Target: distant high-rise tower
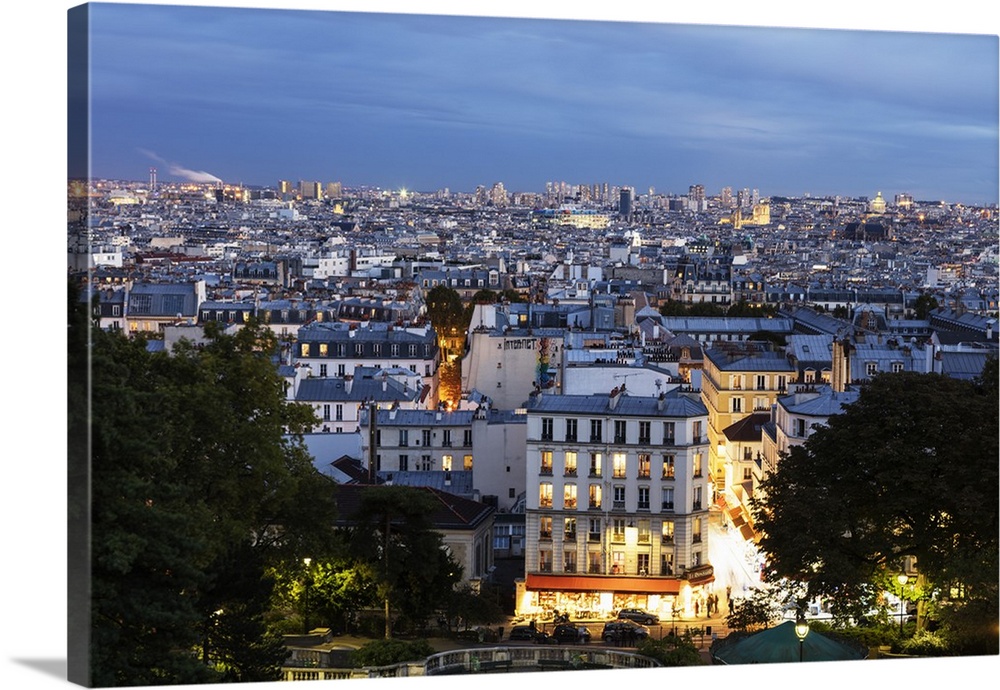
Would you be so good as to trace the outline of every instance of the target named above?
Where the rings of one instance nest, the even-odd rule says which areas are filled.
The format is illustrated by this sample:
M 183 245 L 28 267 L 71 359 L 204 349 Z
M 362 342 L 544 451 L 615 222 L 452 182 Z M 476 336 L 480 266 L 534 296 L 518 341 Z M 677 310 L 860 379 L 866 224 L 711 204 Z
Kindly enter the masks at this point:
M 633 202 L 634 194 L 632 189 L 627 187 L 620 188 L 619 197 L 619 216 L 625 219 L 631 218 L 633 211 Z
M 151 167 L 149 170 L 150 179 L 149 186 L 151 192 L 155 192 L 156 188 L 157 180 L 157 171 L 155 167 Z

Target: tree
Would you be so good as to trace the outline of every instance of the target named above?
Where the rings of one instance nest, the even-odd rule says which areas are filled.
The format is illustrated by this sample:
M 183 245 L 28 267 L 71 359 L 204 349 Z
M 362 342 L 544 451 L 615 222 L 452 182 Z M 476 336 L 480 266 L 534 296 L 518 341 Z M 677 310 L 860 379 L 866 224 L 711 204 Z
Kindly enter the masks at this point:
M 726 624 L 730 629 L 743 632 L 753 632 L 768 628 L 780 617 L 781 609 L 780 600 L 776 593 L 767 588 L 757 588 L 752 591 L 749 597 L 733 600 L 732 609 L 726 617 Z
M 436 285 L 426 295 L 425 300 L 428 318 L 441 335 L 464 330 L 467 326 L 466 311 L 458 292 L 451 288 L 444 285 Z
M 961 591 L 962 606 L 976 601 L 993 614 L 993 645 L 996 641 L 998 487 L 996 375 L 983 376 L 981 382 L 968 382 L 939 375 L 904 372 L 878 375 L 862 387 L 858 400 L 830 419 L 827 427 L 818 427 L 802 446 L 794 446 L 780 458 L 777 470 L 761 483 L 762 496 L 751 503 L 767 565 L 767 579 L 787 578 L 807 584 L 809 594 L 831 596 L 834 613 L 861 617 L 875 606 L 887 579 L 902 570 L 904 558 L 914 556 L 925 587 L 948 597 L 948 591 Z
M 227 335 L 210 325 L 205 328 L 207 342 L 199 349 L 184 341 L 171 353 L 149 353 L 143 340 L 93 329 L 91 352 L 93 378 L 91 400 L 92 645 L 91 680 L 94 685 L 136 685 L 272 679 L 284 656 L 262 622 L 274 583 L 264 575 L 269 565 L 293 558 L 302 550 L 323 550 L 332 540 L 335 509 L 331 482 L 315 470 L 299 435 L 314 421 L 310 409 L 286 402 L 282 382 L 269 358 L 277 345 L 270 332 L 251 322 L 235 335 Z
M 436 506 L 434 497 L 428 491 L 404 486 L 383 486 L 362 488 L 359 510 L 353 516 L 350 538 L 353 553 L 370 564 L 377 580 L 379 597 L 384 604 L 385 638 L 391 638 L 392 623 L 391 610 L 393 606 L 414 621 L 420 621 L 437 609 L 445 606 L 455 584 L 461 580 L 461 568 L 445 549 L 441 535 L 433 529 L 430 517 Z
M 698 649 L 694 644 L 691 635 L 688 633 L 683 636 L 668 635 L 660 640 L 648 637 L 639 642 L 637 649 L 638 653 L 657 660 L 664 666 L 670 667 L 691 666 L 702 665 L 701 655 Z
M 921 293 L 914 301 L 913 305 L 915 317 L 921 320 L 928 319 L 930 311 L 938 308 L 939 304 L 934 296 L 927 293 Z

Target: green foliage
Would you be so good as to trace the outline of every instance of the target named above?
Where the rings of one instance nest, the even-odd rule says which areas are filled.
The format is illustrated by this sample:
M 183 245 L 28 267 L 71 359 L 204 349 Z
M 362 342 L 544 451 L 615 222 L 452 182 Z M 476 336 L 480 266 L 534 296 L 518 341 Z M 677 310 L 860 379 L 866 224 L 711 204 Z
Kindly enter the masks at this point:
M 660 640 L 649 637 L 639 642 L 637 649 L 639 654 L 655 659 L 665 666 L 671 667 L 688 666 L 695 666 L 703 664 L 699 650 L 694 644 L 690 634 L 682 636 L 667 636 Z
M 461 618 L 466 627 L 479 624 L 486 625 L 499 623 L 505 620 L 505 614 L 498 601 L 499 596 L 495 588 L 484 584 L 479 592 L 474 592 L 468 584 L 454 590 L 450 596 L 447 609 L 449 619 L 456 617 Z
M 276 342 L 270 332 L 251 322 L 235 336 L 207 326 L 207 343 L 199 349 L 184 341 L 171 353 L 149 353 L 143 340 L 92 330 L 91 451 L 92 681 L 94 685 L 138 685 L 240 680 L 272 680 L 283 656 L 279 641 L 267 633 L 263 615 L 271 600 L 273 581 L 264 575 L 268 568 L 304 550 L 318 552 L 330 547 L 335 509 L 330 482 L 315 470 L 299 435 L 313 420 L 311 409 L 286 403 L 281 380 L 269 359 Z
M 762 498 L 752 502 L 761 548 L 768 554 L 768 580 L 787 578 L 807 584 L 810 594 L 830 597 L 835 614 L 862 617 L 875 606 L 887 579 L 899 571 L 905 556 L 914 556 L 930 590 L 961 585 L 966 605 L 972 599 L 997 602 L 997 559 L 998 467 L 995 456 L 998 445 L 997 398 L 984 387 L 938 374 L 880 374 L 862 388 L 858 401 L 830 419 L 828 427 L 817 429 L 802 446 L 794 446 L 780 459 L 777 471 L 762 482 Z
M 921 293 L 915 300 L 913 306 L 915 314 L 915 318 L 923 320 L 928 318 L 930 311 L 937 309 L 939 305 L 935 297 L 925 293 Z
M 462 331 L 466 329 L 468 324 L 467 312 L 457 291 L 444 285 L 439 285 L 430 289 L 425 296 L 425 302 L 427 309 L 427 316 L 439 334 L 447 333 L 452 330 Z
M 462 568 L 445 549 L 440 533 L 434 530 L 430 517 L 436 506 L 436 499 L 429 491 L 403 486 L 379 486 L 366 488 L 362 493 L 359 510 L 354 518 L 349 537 L 353 556 L 370 565 L 378 584 L 379 598 L 413 621 L 423 620 L 435 611 L 446 607 L 454 585 L 462 579 Z M 386 637 L 389 637 L 391 621 L 386 620 Z
M 376 667 L 412 661 L 421 661 L 434 654 L 433 648 L 424 640 L 406 641 L 391 639 L 373 641 L 362 646 L 351 655 L 352 664 L 356 667 Z
M 946 639 L 939 634 L 926 631 L 918 631 L 913 637 L 903 640 L 898 649 L 900 653 L 911 655 L 928 656 L 944 656 L 950 654 L 949 647 Z M 994 648 L 993 653 L 997 653 Z
M 733 600 L 733 608 L 726 618 L 726 624 L 732 630 L 747 632 L 752 632 L 768 628 L 780 618 L 781 610 L 781 602 L 770 589 L 752 589 L 749 597 Z

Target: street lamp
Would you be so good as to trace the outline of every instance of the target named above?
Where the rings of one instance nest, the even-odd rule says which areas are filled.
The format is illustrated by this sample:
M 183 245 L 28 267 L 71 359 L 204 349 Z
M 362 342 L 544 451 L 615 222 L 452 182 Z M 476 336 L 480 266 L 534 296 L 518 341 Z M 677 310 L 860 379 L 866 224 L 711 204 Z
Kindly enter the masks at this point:
M 900 635 L 902 638 L 904 625 L 905 611 L 904 588 L 908 581 L 908 576 L 904 573 L 900 573 L 896 579 L 900 586 L 900 596 L 899 594 L 900 602 Z
M 800 609 L 798 613 L 794 630 L 799 642 L 799 661 L 803 662 L 803 655 L 804 641 L 809 632 L 809 626 L 805 618 L 804 612 Z
M 304 634 L 308 634 L 310 630 L 309 625 L 309 603 L 308 599 L 309 595 L 309 590 L 312 583 L 310 570 L 311 558 L 307 557 L 303 559 L 303 561 L 306 571 L 304 582 L 304 609 L 303 616 Z

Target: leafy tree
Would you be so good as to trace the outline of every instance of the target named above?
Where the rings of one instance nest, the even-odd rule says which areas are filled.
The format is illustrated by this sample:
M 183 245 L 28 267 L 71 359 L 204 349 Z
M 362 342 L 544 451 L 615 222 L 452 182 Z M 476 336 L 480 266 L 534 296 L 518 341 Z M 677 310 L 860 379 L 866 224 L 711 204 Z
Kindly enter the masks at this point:
M 787 578 L 807 584 L 809 594 L 831 596 L 834 613 L 859 617 L 876 605 L 887 580 L 900 570 L 904 557 L 913 556 L 928 589 L 936 589 L 946 597 L 951 590 L 962 592 L 954 606 L 970 606 L 992 617 L 992 645 L 996 646 L 997 579 L 998 467 L 995 454 L 998 446 L 996 379 L 991 373 L 978 384 L 934 374 L 904 373 L 878 375 L 862 387 L 858 400 L 813 433 L 803 446 L 794 446 L 780 459 L 777 471 L 761 482 L 762 497 L 751 501 L 763 551 L 767 552 L 767 579 Z
M 469 585 L 465 585 L 453 591 L 448 604 L 448 619 L 455 617 L 461 617 L 465 627 L 480 624 L 487 625 L 501 622 L 506 619 L 504 612 L 498 601 L 498 594 L 494 587 L 483 585 L 480 591 L 475 593 Z
M 198 349 L 184 341 L 171 353 L 149 353 L 143 340 L 92 330 L 91 452 L 92 602 L 91 682 L 95 685 L 136 685 L 272 679 L 284 655 L 263 625 L 273 583 L 265 574 L 268 566 L 295 557 L 300 550 L 321 550 L 332 541 L 334 506 L 330 481 L 315 470 L 299 434 L 312 423 L 312 411 L 286 402 L 281 380 L 270 361 L 276 342 L 270 333 L 252 322 L 234 336 L 208 326 L 206 344 Z
M 425 299 L 427 314 L 435 328 L 441 333 L 464 330 L 467 326 L 466 311 L 458 292 L 451 288 L 444 285 L 437 285 L 427 292 Z
M 461 580 L 461 567 L 446 551 L 440 534 L 433 529 L 430 517 L 436 506 L 434 497 L 424 490 L 403 486 L 375 486 L 362 489 L 359 511 L 353 516 L 350 539 L 353 554 L 371 564 L 377 580 L 379 597 L 384 603 L 385 639 L 391 638 L 391 611 L 392 605 L 414 621 L 423 620 L 435 610 L 445 606 L 455 584 Z
M 638 653 L 658 660 L 662 665 L 670 667 L 694 666 L 703 664 L 699 650 L 694 644 L 690 633 L 683 636 L 669 635 L 659 640 L 648 637 L 639 642 L 637 649 Z
M 489 289 L 483 288 L 478 291 L 471 297 L 470 302 L 473 304 L 495 304 L 499 299 L 499 295 L 495 292 Z
M 831 315 L 836 318 L 844 320 L 848 320 L 850 317 L 850 313 L 847 307 L 843 305 L 837 305 L 832 309 Z
M 927 293 L 921 293 L 914 301 L 913 305 L 915 317 L 922 320 L 928 318 L 931 311 L 938 308 L 939 304 L 934 296 Z
M 688 315 L 695 316 L 726 316 L 726 311 L 720 304 L 709 302 L 698 302 L 690 305 L 687 311 Z
M 732 609 L 726 619 L 727 626 L 733 630 L 745 632 L 752 632 L 768 628 L 779 619 L 781 612 L 781 601 L 773 590 L 766 588 L 757 588 L 752 591 L 749 597 L 734 599 Z
M 683 316 L 687 315 L 688 311 L 687 307 L 682 302 L 671 299 L 668 299 L 667 301 L 660 305 L 659 311 L 662 316 Z
M 386 640 L 377 640 L 364 645 L 351 654 L 351 662 L 356 667 L 364 667 L 369 666 L 376 667 L 412 661 L 421 661 L 434 654 L 434 650 L 426 640 L 407 641 L 388 639 Z

